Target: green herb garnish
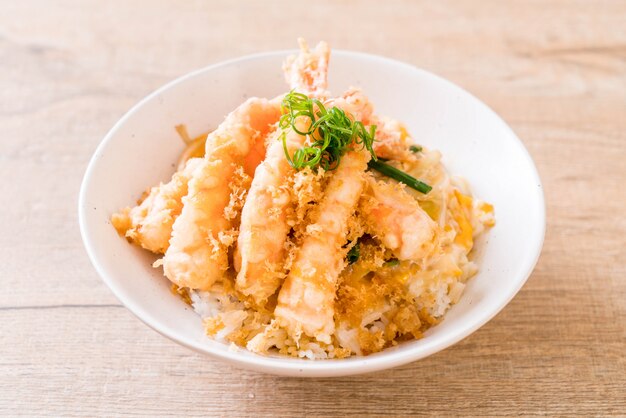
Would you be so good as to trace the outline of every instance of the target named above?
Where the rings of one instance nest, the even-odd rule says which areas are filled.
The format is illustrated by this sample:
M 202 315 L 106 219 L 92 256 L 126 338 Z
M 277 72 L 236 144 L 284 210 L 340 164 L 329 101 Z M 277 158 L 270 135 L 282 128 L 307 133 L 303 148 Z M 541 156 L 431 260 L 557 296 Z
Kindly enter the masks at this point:
M 348 252 L 346 258 L 349 264 L 352 264 L 358 260 L 360 256 L 360 249 L 358 241 Z
M 372 157 L 368 165 L 372 169 L 403 183 L 423 193 L 428 193 L 432 188 L 428 185 L 420 181 L 398 169 L 379 160 L 372 147 L 376 131 L 376 125 L 371 125 L 368 131 L 361 121 L 355 121 L 351 115 L 336 107 L 328 109 L 317 99 L 311 98 L 304 94 L 291 91 L 283 99 L 281 105 L 282 116 L 279 121 L 279 126 L 283 131 L 280 137 L 286 157 L 290 165 L 297 170 L 307 167 L 314 168 L 322 167 L 326 172 L 337 168 L 343 155 L 347 152 L 353 142 L 368 150 Z M 303 146 L 290 155 L 286 142 L 286 131 L 290 128 L 299 135 L 309 136 L 312 140 L 309 146 Z M 301 130 L 295 125 L 299 117 L 309 118 L 308 128 Z
M 307 167 L 313 168 L 320 167 L 327 171 L 336 169 L 342 157 L 348 150 L 352 142 L 367 149 L 376 161 L 376 156 L 372 148 L 376 129 L 376 125 L 371 125 L 368 131 L 364 126 L 362 122 L 353 120 L 352 116 L 337 107 L 327 109 L 319 100 L 310 98 L 304 94 L 292 91 L 284 97 L 281 106 L 283 114 L 280 119 L 279 125 L 283 132 L 281 136 L 286 157 L 291 166 L 298 170 Z M 289 127 L 302 136 L 311 136 L 312 141 L 310 145 L 297 149 L 291 157 L 286 144 L 286 131 Z M 296 121 L 298 117 L 305 117 L 309 119 L 308 128 L 302 131 L 297 128 Z
M 422 151 L 424 149 L 421 146 L 411 145 L 409 148 L 410 151 L 414 153 L 418 153 Z
M 425 183 L 420 181 L 406 173 L 384 162 L 380 161 L 375 161 L 371 160 L 368 164 L 369 167 L 387 176 L 405 184 L 410 187 L 424 194 L 429 193 L 432 189 L 432 187 Z
M 399 265 L 400 263 L 401 262 L 397 259 L 391 259 L 389 260 L 382 265 L 385 267 L 394 267 Z

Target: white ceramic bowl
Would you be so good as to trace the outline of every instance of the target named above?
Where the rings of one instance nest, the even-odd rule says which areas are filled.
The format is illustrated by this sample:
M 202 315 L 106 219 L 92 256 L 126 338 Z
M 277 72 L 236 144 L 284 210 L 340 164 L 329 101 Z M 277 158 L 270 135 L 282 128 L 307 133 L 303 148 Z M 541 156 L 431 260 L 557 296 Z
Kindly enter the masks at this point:
M 451 308 L 442 322 L 425 333 L 425 337 L 366 357 L 314 361 L 274 356 L 261 356 L 243 350 L 231 351 L 228 346 L 205 336 L 199 316 L 170 292 L 170 286 L 160 270 L 150 267 L 155 257 L 129 244 L 116 233 L 109 220 L 112 213 L 136 201 L 146 188 L 170 177 L 183 146 L 173 128 L 183 122 L 193 136 L 217 126 L 226 114 L 249 96 L 272 97 L 287 90 L 281 71 L 281 64 L 288 50 L 250 56 L 214 65 L 179 78 L 154 92 L 137 104 L 111 129 L 95 152 L 83 180 L 79 200 L 79 219 L 84 244 L 96 270 L 122 303 L 146 324 L 182 345 L 242 367 L 275 374 L 301 376 L 339 376 L 382 370 L 418 360 L 450 346 L 475 331 L 499 312 L 515 295 L 529 276 L 539 256 L 544 236 L 545 214 L 542 188 L 538 174 L 526 149 L 507 125 L 482 102 L 448 81 L 404 63 L 376 56 L 353 52 L 333 51 L 330 68 L 330 88 L 336 95 L 351 85 L 362 87 L 374 104 L 378 114 L 391 116 L 406 123 L 417 142 L 443 152 L 445 165 L 453 175 L 461 175 L 469 181 L 476 196 L 495 205 L 497 225 L 476 245 L 480 271 L 469 283 L 459 303 Z

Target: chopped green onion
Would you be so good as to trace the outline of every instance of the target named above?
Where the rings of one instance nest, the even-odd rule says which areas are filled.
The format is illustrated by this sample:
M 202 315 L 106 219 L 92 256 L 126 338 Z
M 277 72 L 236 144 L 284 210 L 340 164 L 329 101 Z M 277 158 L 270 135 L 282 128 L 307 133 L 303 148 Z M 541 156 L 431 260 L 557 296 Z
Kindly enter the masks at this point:
M 391 259 L 384 263 L 383 267 L 394 267 L 399 265 L 400 263 L 401 262 L 397 259 Z
M 376 131 L 376 125 L 371 125 L 367 130 L 361 121 L 357 121 L 348 113 L 337 107 L 326 109 L 322 102 L 317 99 L 311 98 L 304 94 L 291 91 L 284 98 L 281 104 L 282 115 L 279 121 L 279 126 L 283 131 L 280 137 L 287 160 L 292 167 L 299 170 L 305 167 L 316 168 L 321 167 L 326 171 L 333 170 L 337 168 L 343 155 L 350 149 L 352 143 L 366 149 L 372 155 L 372 160 L 368 163 L 369 167 L 385 175 L 403 183 L 425 194 L 433 188 L 406 173 L 378 159 L 373 149 L 373 144 Z M 291 129 L 298 134 L 311 137 L 311 144 L 297 149 L 291 156 L 286 143 L 286 129 Z M 298 117 L 305 117 L 310 120 L 307 129 L 301 130 L 295 125 Z M 413 145 L 409 147 L 412 152 L 422 151 L 421 147 Z
M 369 168 L 373 169 L 391 178 L 403 183 L 412 188 L 424 194 L 426 194 L 432 190 L 432 187 L 427 184 L 420 181 L 406 173 L 392 166 L 381 161 L 377 161 L 371 160 L 368 164 Z
M 411 152 L 416 153 L 418 153 L 422 151 L 423 149 L 421 146 L 411 145 L 409 148 Z
M 352 264 L 358 260 L 360 256 L 360 252 L 359 243 L 357 242 L 348 252 L 346 257 L 349 264 Z
M 334 170 L 338 166 L 342 156 L 347 152 L 351 144 L 362 145 L 372 156 L 373 160 L 377 159 L 372 147 L 376 130 L 376 125 L 371 125 L 367 130 L 361 121 L 357 121 L 348 113 L 337 107 L 327 108 L 317 99 L 313 99 L 304 94 L 292 91 L 284 97 L 281 105 L 282 115 L 279 121 L 279 126 L 283 131 L 280 136 L 286 157 L 290 165 L 297 170 L 307 167 L 313 168 L 322 167 L 325 171 Z M 310 136 L 312 143 L 308 146 L 303 146 L 290 155 L 286 143 L 286 131 L 290 128 L 299 135 Z M 309 119 L 309 126 L 303 131 L 296 126 L 297 117 L 305 117 Z

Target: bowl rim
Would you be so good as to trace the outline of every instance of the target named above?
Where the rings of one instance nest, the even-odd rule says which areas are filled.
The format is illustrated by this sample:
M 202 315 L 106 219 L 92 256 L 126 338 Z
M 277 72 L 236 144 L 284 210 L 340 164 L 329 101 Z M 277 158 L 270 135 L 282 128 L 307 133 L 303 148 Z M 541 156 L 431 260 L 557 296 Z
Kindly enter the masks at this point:
M 235 64 L 245 64 L 260 59 L 293 54 L 297 50 L 278 50 L 247 55 L 223 61 L 192 71 L 169 82 L 150 93 L 134 105 L 117 121 L 100 142 L 90 160 L 81 184 L 78 201 L 78 214 L 81 236 L 90 261 L 101 278 L 122 304 L 140 320 L 162 335 L 197 352 L 227 361 L 240 367 L 273 374 L 308 377 L 328 377 L 361 374 L 397 367 L 426 357 L 454 345 L 474 332 L 495 317 L 516 295 L 528 279 L 537 263 L 543 246 L 546 227 L 545 200 L 543 188 L 538 171 L 528 151 L 509 125 L 492 109 L 465 89 L 442 77 L 408 63 L 382 56 L 354 51 L 333 49 L 333 55 L 349 59 L 354 58 L 376 61 L 415 72 L 421 76 L 446 85 L 471 101 L 501 124 L 531 167 L 534 180 L 539 187 L 537 209 L 539 221 L 534 228 L 540 228 L 539 238 L 535 243 L 532 261 L 513 275 L 517 283 L 498 303 L 476 315 L 472 322 L 457 327 L 455 332 L 449 333 L 435 341 L 429 341 L 426 337 L 417 349 L 408 349 L 401 353 L 388 353 L 382 352 L 371 356 L 329 360 L 307 360 L 256 355 L 252 356 L 239 354 L 243 349 L 234 351 L 219 349 L 196 342 L 179 334 L 171 333 L 129 298 L 123 297 L 121 290 L 110 280 L 100 262 L 86 219 L 86 196 L 98 158 L 111 139 L 124 124 L 146 103 L 165 91 L 173 88 L 179 84 L 210 71 Z

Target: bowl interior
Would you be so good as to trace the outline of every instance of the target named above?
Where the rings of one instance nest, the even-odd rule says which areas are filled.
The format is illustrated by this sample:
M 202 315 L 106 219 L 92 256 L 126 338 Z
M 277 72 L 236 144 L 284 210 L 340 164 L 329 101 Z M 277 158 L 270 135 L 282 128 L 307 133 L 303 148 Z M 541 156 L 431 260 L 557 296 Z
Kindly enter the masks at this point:
M 227 62 L 192 73 L 165 86 L 143 100 L 124 116 L 107 135 L 93 157 L 82 185 L 79 207 L 81 230 L 91 260 L 104 280 L 122 302 L 143 321 L 161 333 L 186 346 L 252 369 L 279 374 L 307 376 L 329 376 L 362 373 L 396 366 L 427 356 L 460 340 L 488 321 L 515 295 L 534 267 L 542 245 L 545 222 L 543 194 L 539 178 L 531 159 L 521 143 L 503 121 L 487 107 L 468 93 L 443 79 L 400 62 L 364 54 L 335 51 L 331 57 L 330 90 L 337 95 L 350 86 L 362 87 L 374 104 L 378 114 L 391 116 L 404 122 L 417 142 L 441 151 L 448 170 L 467 179 L 475 196 L 494 204 L 497 224 L 476 246 L 480 272 L 470 281 L 460 302 L 449 311 L 442 323 L 428 331 L 424 338 L 366 357 L 341 360 L 313 361 L 255 355 L 244 350 L 231 351 L 227 345 L 209 339 L 204 334 L 199 317 L 186 305 L 171 293 L 169 283 L 158 269 L 150 267 L 155 257 L 129 244 L 117 235 L 109 220 L 112 213 L 136 201 L 147 187 L 169 179 L 184 145 L 173 128 L 183 122 L 192 136 L 215 128 L 231 110 L 249 96 L 272 97 L 288 90 L 280 69 L 285 52 L 258 55 Z

